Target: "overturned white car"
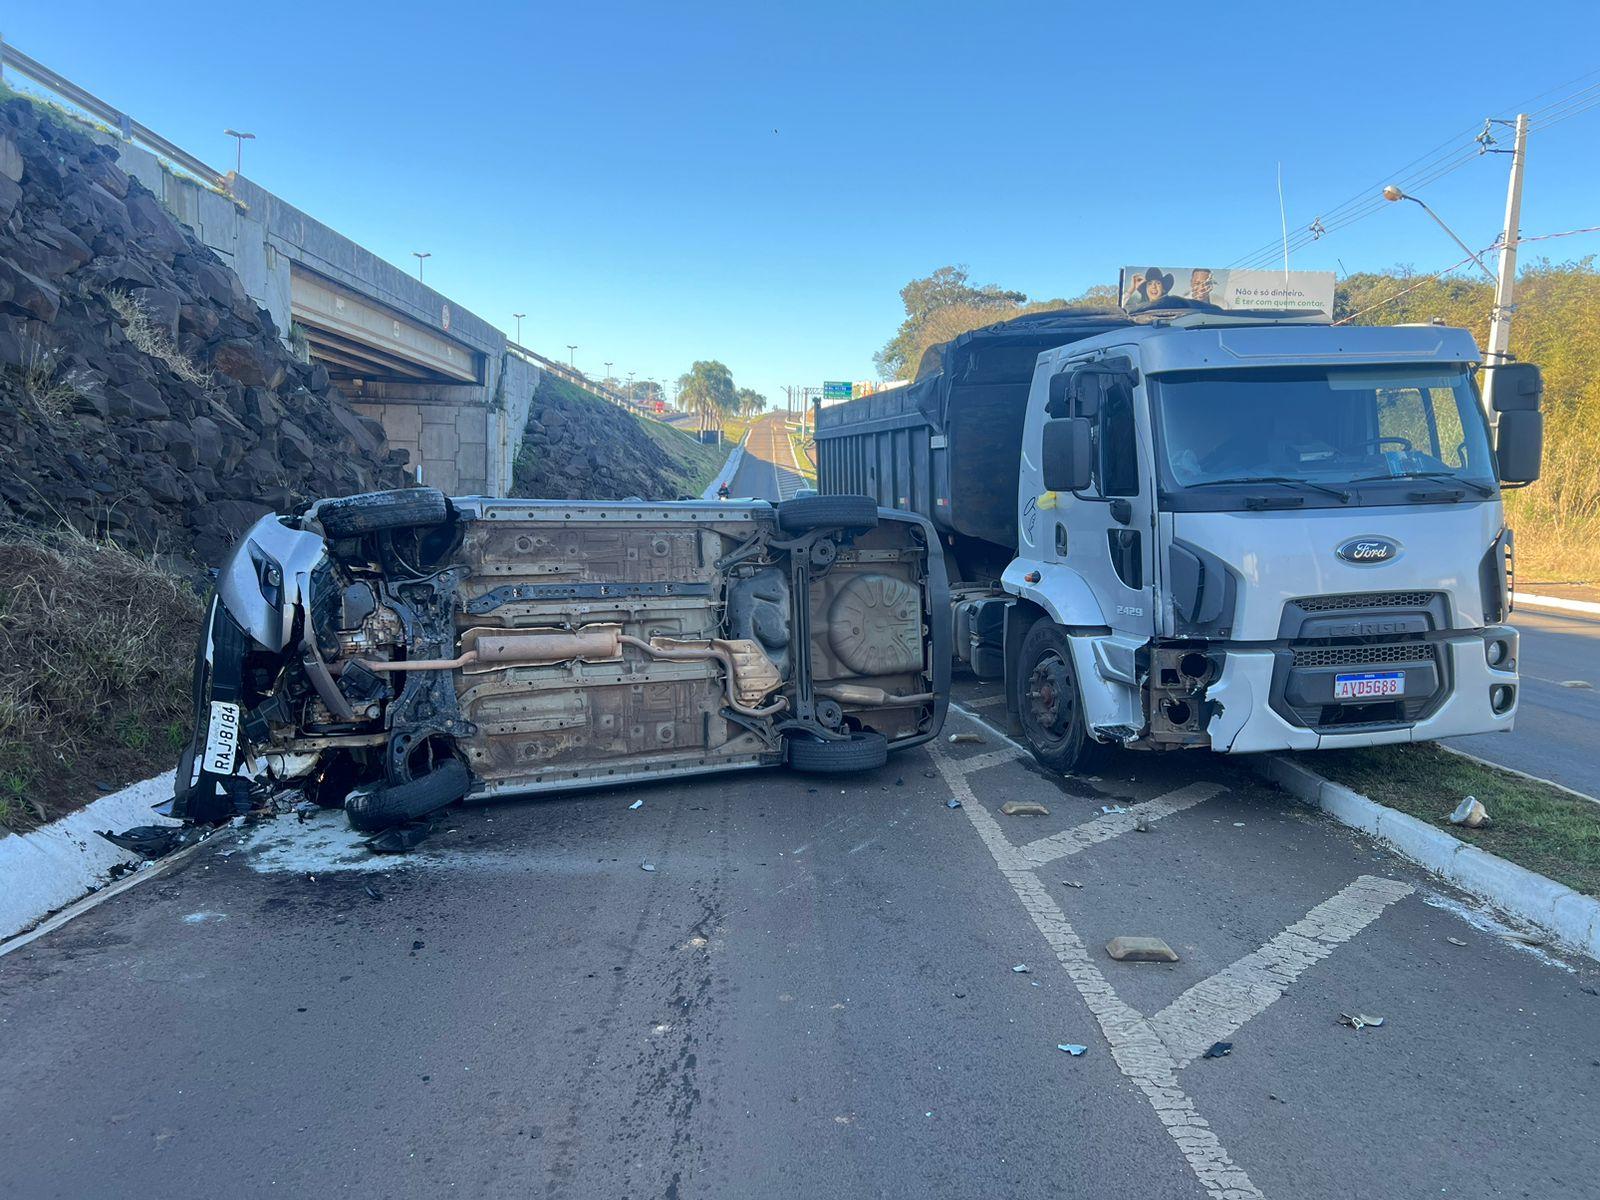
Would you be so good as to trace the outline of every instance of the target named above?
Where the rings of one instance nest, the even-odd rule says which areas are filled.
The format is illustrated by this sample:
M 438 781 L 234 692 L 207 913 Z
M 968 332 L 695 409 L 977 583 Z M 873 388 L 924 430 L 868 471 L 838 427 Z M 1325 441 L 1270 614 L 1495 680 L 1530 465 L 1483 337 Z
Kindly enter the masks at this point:
M 222 820 L 295 790 L 323 806 L 343 805 L 357 828 L 378 829 L 417 819 L 452 802 L 782 764 L 813 771 L 853 771 L 881 765 L 890 750 L 924 742 L 938 733 L 945 711 L 950 655 L 936 615 L 946 607 L 944 566 L 928 522 L 857 496 L 814 496 L 782 503 L 603 503 L 447 498 L 435 489 L 416 488 L 321 501 L 299 517 L 266 516 L 243 536 L 220 572 L 195 672 L 196 732 L 179 765 L 172 814 L 198 823 Z

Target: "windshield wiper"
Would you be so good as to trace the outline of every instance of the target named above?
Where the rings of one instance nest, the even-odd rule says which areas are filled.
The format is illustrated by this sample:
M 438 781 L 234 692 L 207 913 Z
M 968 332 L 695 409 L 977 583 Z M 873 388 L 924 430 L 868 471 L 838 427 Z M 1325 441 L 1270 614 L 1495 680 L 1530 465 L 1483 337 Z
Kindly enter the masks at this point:
M 1443 481 L 1456 484 L 1473 489 L 1482 497 L 1487 498 L 1494 496 L 1494 489 L 1478 481 L 1446 471 L 1423 471 L 1419 472 L 1406 472 L 1395 474 L 1381 474 L 1358 477 L 1349 481 L 1353 483 L 1387 481 L 1396 481 L 1408 479 L 1426 479 Z
M 1227 485 L 1245 485 L 1261 483 L 1273 483 L 1310 488 L 1336 498 L 1342 503 L 1347 503 L 1350 498 L 1349 492 L 1300 478 L 1285 476 L 1257 476 L 1207 480 L 1186 486 L 1193 487 L 1205 487 Z

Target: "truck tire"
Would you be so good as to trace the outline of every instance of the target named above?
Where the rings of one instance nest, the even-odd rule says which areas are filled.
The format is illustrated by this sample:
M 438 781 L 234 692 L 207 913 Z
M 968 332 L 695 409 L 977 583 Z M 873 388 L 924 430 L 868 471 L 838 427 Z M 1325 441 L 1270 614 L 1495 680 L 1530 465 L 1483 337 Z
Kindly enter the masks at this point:
M 1105 747 L 1092 736 L 1085 721 L 1081 693 L 1067 637 L 1060 627 L 1048 619 L 1040 619 L 1030 627 L 1023 640 L 1014 681 L 1015 703 L 1024 735 L 1038 763 L 1062 775 L 1088 771 Z
M 470 787 L 470 776 L 464 764 L 452 758 L 421 777 L 396 785 L 375 784 L 354 790 L 345 798 L 344 806 L 350 826 L 362 832 L 374 832 L 421 818 L 464 797 Z
M 777 522 L 781 530 L 792 533 L 803 533 L 820 528 L 839 527 L 851 529 L 872 529 L 878 524 L 878 512 L 876 502 L 869 497 L 857 495 L 814 495 L 780 502 L 777 506 Z
M 788 742 L 789 763 L 795 770 L 821 774 L 853 773 L 878 768 L 887 761 L 888 744 L 883 735 L 870 731 L 852 733 L 848 740 L 821 740 L 803 736 L 791 737 Z
M 354 537 L 373 532 L 407 527 L 436 525 L 444 521 L 449 513 L 446 498 L 438 489 L 427 487 L 367 493 L 325 501 L 318 506 L 317 517 L 329 537 L 335 539 Z

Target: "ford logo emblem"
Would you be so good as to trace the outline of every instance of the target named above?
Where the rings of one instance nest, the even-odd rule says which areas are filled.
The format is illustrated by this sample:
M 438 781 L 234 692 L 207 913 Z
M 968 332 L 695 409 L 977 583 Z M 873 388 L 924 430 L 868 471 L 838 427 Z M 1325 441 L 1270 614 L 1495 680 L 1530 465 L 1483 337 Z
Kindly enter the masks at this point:
M 1375 536 L 1351 538 L 1337 547 L 1336 556 L 1346 562 L 1357 565 L 1372 565 L 1390 562 L 1399 557 L 1401 550 L 1399 544 L 1389 539 Z

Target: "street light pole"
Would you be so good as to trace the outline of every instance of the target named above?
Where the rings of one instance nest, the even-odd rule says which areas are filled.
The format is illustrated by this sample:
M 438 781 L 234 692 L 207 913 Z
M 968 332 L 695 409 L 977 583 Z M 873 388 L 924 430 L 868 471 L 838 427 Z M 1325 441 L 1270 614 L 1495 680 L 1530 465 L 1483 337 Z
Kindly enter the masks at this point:
M 249 132 L 241 132 L 230 128 L 224 130 L 225 135 L 236 139 L 236 175 L 242 173 L 242 144 L 244 140 L 255 140 L 256 134 Z
M 513 315 L 516 322 L 516 343 L 521 346 L 520 326 L 520 322 L 527 315 L 524 313 L 514 313 Z
M 606 385 L 611 387 L 612 375 L 612 369 L 614 365 L 613 361 L 608 361 L 604 364 L 606 371 Z
M 1494 274 L 1483 262 L 1480 256 L 1475 252 L 1450 229 L 1427 204 L 1417 197 L 1404 193 L 1397 185 L 1386 185 L 1382 192 L 1383 197 L 1390 201 L 1409 200 L 1418 204 L 1446 233 L 1491 280 L 1495 278 Z
M 418 259 L 418 278 L 420 282 L 424 279 L 423 271 L 423 263 L 425 259 L 432 256 L 430 252 L 417 252 L 413 251 L 412 254 Z
M 1528 114 L 1519 114 L 1516 119 L 1515 134 L 1498 273 L 1486 355 L 1498 364 L 1510 360 L 1509 341 L 1512 317 L 1515 310 L 1514 297 L 1518 242 L 1520 238 L 1520 214 L 1528 123 Z
M 578 348 L 576 344 L 566 344 L 569 351 L 569 368 L 575 371 L 575 350 Z

